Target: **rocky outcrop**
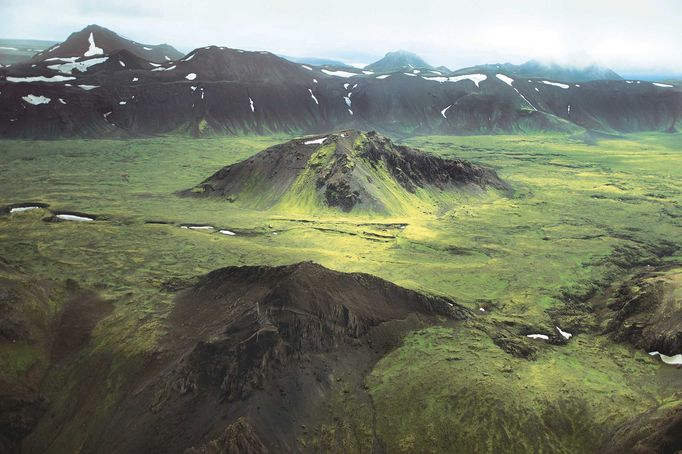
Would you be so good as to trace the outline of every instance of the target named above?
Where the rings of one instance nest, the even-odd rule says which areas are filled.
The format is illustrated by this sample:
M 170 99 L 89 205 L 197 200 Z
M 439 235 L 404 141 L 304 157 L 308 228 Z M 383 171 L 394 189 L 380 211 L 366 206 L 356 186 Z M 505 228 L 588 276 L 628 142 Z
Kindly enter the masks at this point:
M 308 429 L 333 420 L 329 407 L 334 392 L 367 401 L 364 377 L 382 356 L 399 345 L 407 332 L 435 323 L 446 323 L 469 317 L 471 313 L 449 298 L 420 294 L 367 274 L 335 272 L 311 262 L 279 267 L 228 267 L 211 272 L 177 295 L 174 308 L 168 319 L 168 334 L 160 343 L 162 363 L 158 363 L 132 388 L 136 391 L 120 405 L 100 443 L 119 446 L 120 452 L 180 452 L 192 448 L 189 452 L 262 452 L 264 446 L 271 452 L 297 452 L 303 450 L 301 442 L 309 435 Z
M 409 147 L 396 145 L 389 139 L 377 133 L 347 130 L 313 139 L 298 139 L 272 147 L 244 161 L 223 168 L 194 188 L 179 193 L 186 196 L 220 197 L 256 208 L 267 208 L 282 203 L 301 205 L 306 201 L 313 204 L 303 208 L 310 209 L 329 207 L 348 212 L 357 207 L 369 211 L 388 212 L 394 207 L 406 204 L 405 200 L 417 194 L 419 189 L 426 189 L 436 193 L 459 191 L 478 193 L 490 188 L 505 191 L 510 188 L 493 170 L 462 160 L 440 158 Z
M 682 291 L 682 271 L 679 267 L 660 271 L 645 271 L 621 285 L 609 307 L 613 312 L 605 330 L 617 340 L 631 343 L 636 347 L 651 352 L 655 351 L 668 355 L 682 354 L 682 300 L 680 296 Z
M 191 448 L 185 451 L 185 454 L 268 454 L 268 450 L 258 437 L 256 433 L 246 418 L 240 418 L 228 426 L 220 437 L 196 448 Z

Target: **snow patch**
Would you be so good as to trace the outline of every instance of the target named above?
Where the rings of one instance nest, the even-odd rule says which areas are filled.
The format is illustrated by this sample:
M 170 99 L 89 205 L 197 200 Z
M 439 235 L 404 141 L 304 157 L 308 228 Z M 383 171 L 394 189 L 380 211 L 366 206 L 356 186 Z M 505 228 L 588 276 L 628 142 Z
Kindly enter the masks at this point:
M 134 77 L 132 80 L 132 82 L 140 81 L 139 80 L 139 78 L 138 77 Z
M 326 74 L 331 76 L 349 78 L 349 77 L 358 76 L 358 74 L 345 71 L 337 70 L 338 71 L 333 71 L 325 69 L 320 70 Z
M 119 59 L 119 64 L 123 67 L 125 67 L 126 66 L 124 62 L 120 60 Z
M 378 79 L 382 80 L 387 78 L 390 77 L 390 74 L 386 74 L 386 75 L 377 76 L 376 79 Z
M 89 217 L 75 215 L 65 214 L 57 214 L 56 217 L 63 220 L 79 222 L 89 222 L 94 221 L 94 219 Z
M 309 92 L 311 97 L 318 106 L 319 104 L 318 99 L 316 98 L 311 89 L 308 89 Z
M 34 105 L 46 104 L 50 103 L 51 99 L 44 96 L 29 94 L 30 95 L 23 96 L 22 99 L 28 103 Z
M 354 115 L 352 110 L 350 109 L 348 109 L 348 112 L 351 114 L 349 115 Z
M 496 74 L 497 78 L 505 83 L 515 90 L 516 92 L 533 110 L 538 111 L 538 109 L 534 106 L 526 99 L 524 95 L 520 93 L 518 89 L 514 88 L 512 84 L 514 81 L 513 79 L 503 74 Z
M 345 83 L 343 85 L 344 89 L 345 89 L 347 90 L 350 85 L 351 84 Z
M 540 82 L 546 85 L 548 85 L 555 86 L 564 89 L 569 89 L 570 87 L 569 85 L 561 83 L 556 82 L 552 82 L 544 80 Z
M 422 76 L 423 79 L 430 81 L 434 81 L 442 83 L 447 82 L 457 82 L 465 80 L 469 80 L 473 82 L 478 88 L 480 83 L 481 82 L 487 80 L 487 76 L 482 74 L 468 74 L 470 75 L 454 76 L 450 77 L 438 76 L 433 76 L 425 77 L 427 76 Z
M 67 104 L 65 100 L 61 98 L 59 98 L 58 101 L 62 104 L 66 105 Z
M 373 71 L 363 70 L 362 73 L 366 75 L 371 75 L 375 73 Z
M 219 230 L 219 233 L 225 235 L 231 236 L 235 236 L 236 234 L 236 233 L 229 230 L 223 229 L 224 230 Z
M 317 139 L 304 142 L 304 145 L 318 145 L 323 143 L 327 138 L 327 136 Z
M 96 46 L 93 33 L 91 32 L 89 37 L 88 40 L 89 44 L 89 48 L 84 54 L 85 58 L 86 57 L 105 54 L 104 53 L 103 49 Z
M 301 65 L 302 67 L 308 70 L 312 71 L 312 68 L 306 65 Z
M 496 74 L 496 76 L 497 78 L 510 86 L 512 86 L 512 84 L 514 81 L 515 80 L 503 74 Z
M 659 353 L 658 351 L 653 351 L 655 352 L 649 352 L 649 355 L 654 356 L 659 356 L 664 363 L 671 365 L 682 365 L 682 354 L 678 354 L 671 356 Z
M 120 100 L 119 105 L 126 105 L 127 103 L 127 101 L 121 101 Z
M 251 97 L 249 97 L 250 108 L 253 114 L 253 112 L 255 112 L 254 102 L 253 101 Z
M 549 338 L 547 335 L 541 334 L 530 334 L 525 337 L 536 339 L 549 340 Z
M 451 105 L 449 105 L 440 112 L 443 117 L 446 118 L 447 118 L 446 113 L 448 109 L 452 107 L 452 103 Z
M 450 77 L 448 79 L 449 82 L 457 82 L 463 80 L 469 80 L 473 82 L 478 88 L 480 83 L 481 82 L 487 80 L 487 76 L 483 74 L 468 74 L 470 75 L 466 75 Z
M 88 91 L 97 88 L 99 88 L 99 86 L 93 85 L 82 84 L 77 86 L 82 89 Z
M 658 87 L 667 88 L 674 88 L 674 86 L 669 84 L 657 83 L 653 83 L 651 84 Z
M 108 57 L 100 57 L 98 58 L 94 58 L 83 61 L 77 62 L 75 61 L 61 64 L 49 65 L 48 68 L 62 73 L 71 74 L 73 73 L 73 70 L 77 70 L 81 72 L 86 72 L 91 67 L 106 62 L 108 59 Z
M 23 206 L 25 207 L 21 207 L 11 208 L 9 212 L 12 213 L 23 212 L 36 209 L 37 209 L 41 208 L 37 206 Z
M 351 107 L 351 101 L 350 97 L 346 96 L 345 98 L 344 96 L 344 100 L 347 106 L 350 107 Z M 349 94 L 350 96 L 350 93 Z
M 417 77 L 417 75 L 416 74 L 408 73 L 403 73 L 404 75 L 413 77 Z
M 197 75 L 194 73 L 190 73 L 185 76 L 186 79 L 191 81 L 196 79 Z
M 9 76 L 5 79 L 9 82 L 18 83 L 27 82 L 25 83 L 36 82 L 46 82 L 50 83 L 57 82 L 61 82 L 75 79 L 75 77 L 70 77 L 57 75 L 55 76 L 47 77 L 43 76 L 25 77 L 13 77 Z
M 149 51 L 153 50 L 152 49 L 152 48 L 144 46 L 143 45 L 143 49 Z
M 563 331 L 560 327 L 556 326 L 555 327 L 559 333 L 563 338 L 567 340 L 571 338 L 573 334 Z

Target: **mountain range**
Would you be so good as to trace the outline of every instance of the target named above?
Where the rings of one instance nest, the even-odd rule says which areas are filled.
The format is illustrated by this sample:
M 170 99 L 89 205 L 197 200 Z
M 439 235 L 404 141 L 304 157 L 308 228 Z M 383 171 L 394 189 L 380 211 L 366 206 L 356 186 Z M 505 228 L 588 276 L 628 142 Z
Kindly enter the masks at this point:
M 587 129 L 605 132 L 676 131 L 682 112 L 682 90 L 676 84 L 623 80 L 613 71 L 595 66 L 580 70 L 532 62 L 521 65 L 484 65 L 450 72 L 447 68 L 434 68 L 417 56 L 403 51 L 391 53 L 363 69 L 295 63 L 265 51 L 254 52 L 214 46 L 195 49 L 184 56 L 169 45 L 144 45 L 122 37 L 102 27 L 92 25 L 69 36 L 67 40 L 35 54 L 30 60 L 0 68 L 0 137 L 29 138 L 141 136 L 177 132 L 202 136 L 207 134 L 280 132 L 310 134 L 342 129 L 375 130 L 396 135 L 436 134 L 512 133 L 528 131 L 567 131 Z

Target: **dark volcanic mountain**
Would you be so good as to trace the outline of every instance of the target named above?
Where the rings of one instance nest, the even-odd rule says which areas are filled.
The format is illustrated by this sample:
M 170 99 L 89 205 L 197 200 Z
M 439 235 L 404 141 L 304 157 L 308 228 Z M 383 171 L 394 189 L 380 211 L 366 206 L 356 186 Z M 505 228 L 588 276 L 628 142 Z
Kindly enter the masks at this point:
M 503 73 L 515 77 L 538 78 L 568 82 L 584 82 L 598 80 L 623 80 L 621 76 L 608 68 L 596 65 L 592 65 L 585 67 L 574 67 L 561 65 L 553 63 L 543 63 L 535 60 L 531 60 L 523 64 L 515 65 L 510 63 L 481 65 L 463 69 L 453 72 L 454 75 L 458 75 L 481 72 L 484 73 Z
M 398 71 L 410 71 L 416 69 L 433 69 L 433 67 L 427 63 L 416 54 L 403 50 L 397 50 L 399 51 L 389 52 L 381 59 L 373 63 L 366 66 L 365 69 L 379 73 L 386 73 Z
M 215 452 L 202 444 L 241 446 L 241 450 L 219 452 L 301 452 L 304 441 L 310 443 L 322 424 L 336 425 L 329 401 L 337 393 L 367 400 L 363 384 L 364 376 L 378 359 L 396 346 L 405 332 L 438 320 L 456 320 L 468 317 L 469 313 L 448 299 L 419 294 L 370 275 L 334 272 L 311 262 L 279 267 L 232 267 L 216 270 L 201 278 L 197 284 L 179 293 L 168 321 L 168 336 L 161 341 L 163 354 L 131 387 L 135 392 L 118 407 L 112 420 L 84 451 L 95 451 L 116 445 L 116 452 L 181 452 L 193 446 L 200 448 L 196 452 Z
M 388 139 L 374 132 L 365 133 L 350 130 L 321 137 L 295 140 L 269 148 L 242 162 L 224 167 L 192 190 L 183 191 L 183 195 L 225 198 L 230 201 L 260 208 L 268 208 L 278 204 L 314 210 L 320 207 L 338 208 L 344 211 L 356 210 L 389 213 L 405 212 L 419 199 L 442 200 L 443 193 L 464 191 L 476 193 L 489 188 L 504 190 L 509 188 L 492 170 L 460 160 L 447 160 L 407 147 L 395 145 Z
M 413 69 L 380 74 L 370 69 L 320 67 L 293 63 L 267 52 L 254 52 L 211 46 L 194 50 L 181 59 L 158 64 L 140 55 L 138 45 L 97 27 L 90 27 L 59 47 L 31 62 L 0 68 L 0 137 L 29 138 L 140 136 L 177 132 L 201 136 L 218 133 L 269 133 L 310 134 L 348 128 L 374 130 L 401 136 L 425 134 L 500 133 L 595 130 L 602 132 L 676 131 L 682 117 L 682 89 L 678 84 L 637 81 L 603 80 L 575 83 L 549 77 L 555 72 L 545 72 L 543 77 L 512 76 L 519 68 L 481 67 L 450 74 L 447 70 Z
M 97 25 L 90 25 L 80 31 L 72 34 L 63 42 L 38 53 L 31 59 L 33 63 L 50 59 L 76 57 L 91 57 L 99 55 L 109 55 L 121 50 L 125 50 L 138 57 L 150 61 L 160 63 L 181 58 L 182 54 L 171 46 L 166 44 L 158 45 L 145 45 L 124 38 L 112 31 Z

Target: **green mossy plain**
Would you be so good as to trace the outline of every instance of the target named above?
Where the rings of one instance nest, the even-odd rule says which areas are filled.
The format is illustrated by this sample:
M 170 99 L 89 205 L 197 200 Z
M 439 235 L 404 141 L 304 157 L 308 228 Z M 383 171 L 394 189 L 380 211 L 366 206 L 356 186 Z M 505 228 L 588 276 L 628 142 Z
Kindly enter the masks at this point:
M 444 157 L 457 157 L 493 167 L 514 188 L 514 194 L 424 194 L 425 203 L 397 200 L 395 215 L 383 216 L 367 212 L 340 213 L 319 206 L 316 200 L 290 201 L 263 212 L 220 200 L 175 197 L 174 192 L 192 187 L 223 166 L 239 161 L 289 137 L 215 137 L 200 139 L 173 137 L 124 140 L 0 141 L 0 203 L 46 202 L 52 210 L 72 210 L 101 216 L 94 223 L 44 222 L 46 209 L 0 216 L 0 256 L 22 271 L 53 280 L 75 279 L 83 287 L 95 288 L 116 307 L 96 328 L 91 345 L 72 366 L 50 369 L 46 387 L 57 421 L 41 423 L 32 438 L 47 436 L 63 413 L 71 419 L 51 447 L 71 450 L 104 423 L 119 396 L 127 368 L 155 350 L 174 296 L 161 287 L 171 279 L 188 279 L 217 268 L 233 265 L 276 265 L 312 260 L 335 270 L 368 272 L 409 288 L 452 297 L 477 312 L 474 320 L 455 326 L 436 327 L 411 333 L 401 347 L 380 360 L 365 383 L 377 413 L 374 427 L 350 424 L 360 436 L 347 451 L 362 452 L 372 430 L 391 452 L 543 452 L 581 452 L 595 450 L 614 426 L 650 409 L 680 401 L 681 374 L 647 355 L 599 336 L 600 317 L 580 310 L 580 304 L 624 278 L 638 266 L 679 263 L 682 238 L 682 134 L 638 134 L 587 144 L 582 135 L 540 135 L 526 136 L 413 137 L 404 143 Z M 513 356 L 502 350 L 490 336 L 503 327 L 523 342 L 527 331 L 555 334 L 555 323 L 576 336 L 565 346 L 535 341 L 530 344 L 537 352 L 535 361 Z M 87 367 L 100 364 L 107 404 L 73 412 L 69 391 Z M 17 379 L 34 362 L 42 365 L 45 357 L 25 344 L 2 349 L 3 376 Z M 182 223 L 207 224 L 237 232 L 236 237 L 179 228 Z M 323 437 L 307 443 L 326 445 Z M 93 390 L 92 398 L 101 399 L 100 391 Z M 148 224 L 144 221 L 163 221 L 171 224 Z

